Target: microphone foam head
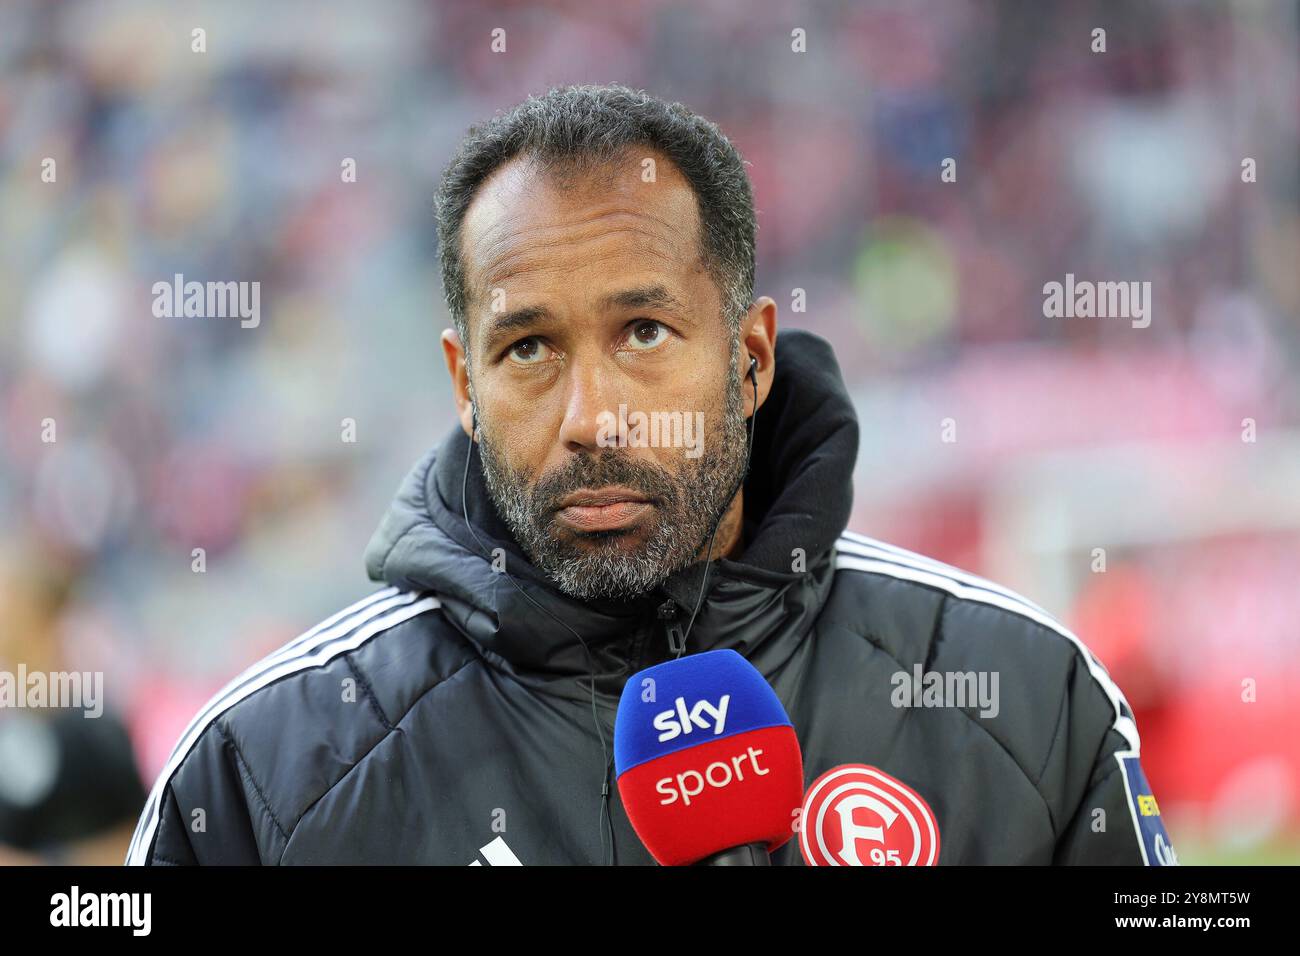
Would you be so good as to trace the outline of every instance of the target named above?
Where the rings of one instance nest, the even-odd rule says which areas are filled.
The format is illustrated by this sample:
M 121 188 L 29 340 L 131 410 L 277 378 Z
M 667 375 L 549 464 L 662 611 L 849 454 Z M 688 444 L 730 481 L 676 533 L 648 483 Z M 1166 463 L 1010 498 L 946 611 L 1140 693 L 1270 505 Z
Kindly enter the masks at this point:
M 764 843 L 771 852 L 791 838 L 803 791 L 803 767 L 798 741 L 789 718 L 772 688 L 757 670 L 734 650 L 717 650 L 688 656 L 650 667 L 632 676 L 625 685 L 616 718 L 614 738 L 615 764 L 621 799 L 632 825 L 652 856 L 662 865 L 689 865 L 720 851 L 751 843 Z

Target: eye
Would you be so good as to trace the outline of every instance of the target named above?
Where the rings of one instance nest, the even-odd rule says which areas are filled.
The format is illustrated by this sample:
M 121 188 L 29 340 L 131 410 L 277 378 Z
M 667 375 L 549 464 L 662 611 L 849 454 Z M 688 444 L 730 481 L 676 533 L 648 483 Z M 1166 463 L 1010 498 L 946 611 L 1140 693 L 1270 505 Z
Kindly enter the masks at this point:
M 517 364 L 525 365 L 530 364 L 538 364 L 549 355 L 549 347 L 540 339 L 536 337 L 529 337 L 520 340 L 512 345 L 507 352 L 509 358 Z
M 633 350 L 645 351 L 653 349 L 662 344 L 669 336 L 669 329 L 660 322 L 653 320 L 637 320 L 631 325 L 628 343 Z

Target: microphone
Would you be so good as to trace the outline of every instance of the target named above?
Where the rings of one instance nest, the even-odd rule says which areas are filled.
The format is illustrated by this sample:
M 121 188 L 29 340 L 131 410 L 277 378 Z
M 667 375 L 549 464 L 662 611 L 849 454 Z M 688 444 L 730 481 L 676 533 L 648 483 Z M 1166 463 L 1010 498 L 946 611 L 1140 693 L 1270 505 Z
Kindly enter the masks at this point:
M 759 672 L 733 649 L 702 652 L 646 668 L 627 680 L 615 718 L 614 747 L 618 788 L 632 827 L 656 861 L 662 865 L 771 865 L 769 854 L 790 839 L 803 794 L 803 760 L 793 725 L 775 693 Z

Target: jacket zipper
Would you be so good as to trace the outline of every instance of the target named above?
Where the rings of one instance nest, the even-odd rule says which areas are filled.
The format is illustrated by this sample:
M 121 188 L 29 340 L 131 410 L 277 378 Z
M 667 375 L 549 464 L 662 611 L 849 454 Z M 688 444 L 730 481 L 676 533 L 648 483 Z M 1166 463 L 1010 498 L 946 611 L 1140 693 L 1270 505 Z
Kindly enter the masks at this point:
M 671 657 L 676 658 L 684 651 L 684 636 L 683 629 L 681 624 L 678 605 L 673 600 L 669 599 L 659 606 L 657 613 L 659 620 L 663 621 L 666 633 L 668 646 L 668 652 Z

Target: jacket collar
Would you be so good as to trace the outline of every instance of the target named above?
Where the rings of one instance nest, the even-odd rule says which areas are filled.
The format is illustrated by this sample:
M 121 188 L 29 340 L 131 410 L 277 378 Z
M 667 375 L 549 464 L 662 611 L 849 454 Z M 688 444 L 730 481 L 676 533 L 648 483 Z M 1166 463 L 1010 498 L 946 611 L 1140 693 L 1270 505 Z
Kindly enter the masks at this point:
M 469 440 L 458 425 L 408 475 L 365 552 L 370 578 L 408 589 L 436 592 L 447 615 L 489 662 L 538 689 L 585 701 L 589 694 L 587 674 L 594 674 L 598 694 L 617 697 L 628 675 L 670 656 L 659 609 L 672 601 L 683 627 L 698 596 L 704 565 L 700 562 L 674 575 L 652 593 L 631 601 L 580 602 L 560 592 L 528 561 L 497 514 L 485 487 L 477 455 L 472 455 L 465 496 L 461 492 Z M 814 622 L 830 589 L 834 543 L 847 523 L 852 504 L 852 471 L 858 448 L 858 423 L 829 344 L 806 332 L 790 331 L 778 335 L 775 382 L 758 418 L 745 493 L 745 551 L 738 560 L 715 560 L 707 594 L 689 638 L 686 652 L 724 648 L 736 649 L 768 677 L 786 663 Z

